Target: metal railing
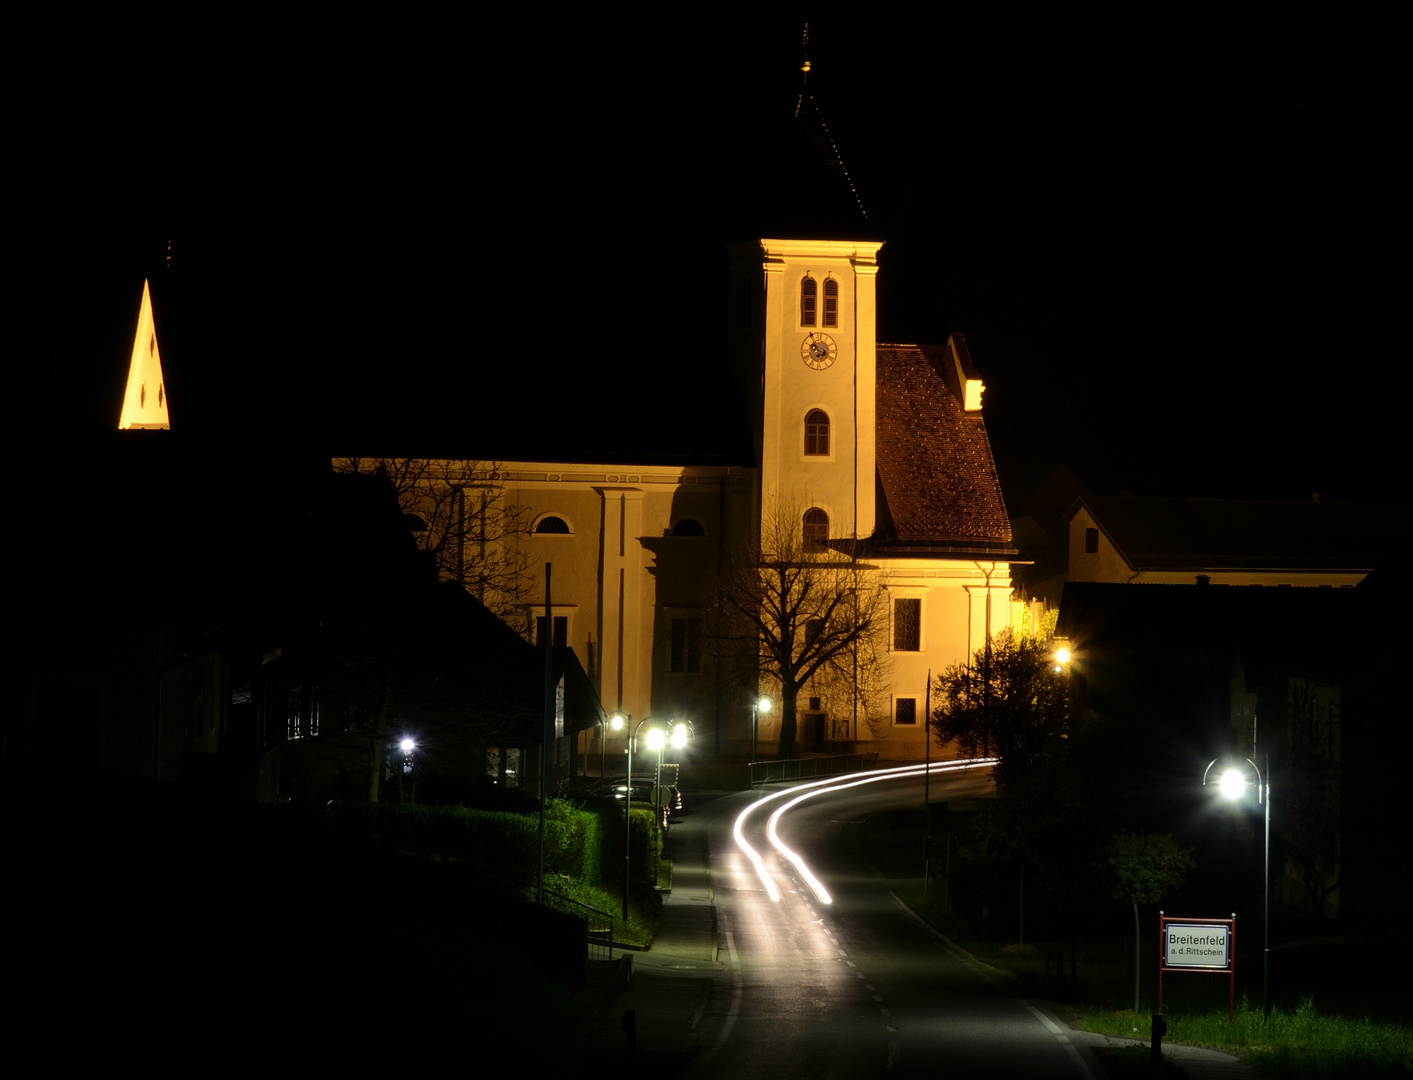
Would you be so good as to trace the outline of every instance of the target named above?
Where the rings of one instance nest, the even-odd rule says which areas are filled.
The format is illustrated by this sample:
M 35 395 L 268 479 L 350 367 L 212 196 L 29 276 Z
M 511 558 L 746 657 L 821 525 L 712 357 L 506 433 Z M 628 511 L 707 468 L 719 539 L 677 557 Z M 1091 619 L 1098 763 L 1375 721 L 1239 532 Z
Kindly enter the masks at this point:
M 585 920 L 587 931 L 587 960 L 613 960 L 614 921 L 613 915 L 558 893 L 546 892 L 546 905 L 577 916 Z
M 748 767 L 751 787 L 773 782 L 847 774 L 877 768 L 878 753 L 869 753 L 826 756 L 797 759 L 754 761 L 748 763 Z

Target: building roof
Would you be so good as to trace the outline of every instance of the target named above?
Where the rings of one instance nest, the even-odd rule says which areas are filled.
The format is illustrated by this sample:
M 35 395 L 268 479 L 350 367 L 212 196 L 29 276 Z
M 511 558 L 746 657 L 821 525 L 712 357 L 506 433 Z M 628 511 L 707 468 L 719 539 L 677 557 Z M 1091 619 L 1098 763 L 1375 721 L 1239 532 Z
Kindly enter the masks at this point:
M 1077 502 L 1069 517 L 1084 506 L 1134 570 L 1223 569 L 1293 569 L 1369 571 L 1401 540 L 1413 534 L 1413 503 L 1327 503 L 1316 501 L 1272 501 L 1112 496 L 1085 496 Z
M 952 351 L 948 347 L 885 344 L 877 346 L 876 457 L 882 498 L 880 536 L 885 546 L 940 549 L 1000 556 L 1012 554 L 1010 526 L 982 414 L 964 411 Z

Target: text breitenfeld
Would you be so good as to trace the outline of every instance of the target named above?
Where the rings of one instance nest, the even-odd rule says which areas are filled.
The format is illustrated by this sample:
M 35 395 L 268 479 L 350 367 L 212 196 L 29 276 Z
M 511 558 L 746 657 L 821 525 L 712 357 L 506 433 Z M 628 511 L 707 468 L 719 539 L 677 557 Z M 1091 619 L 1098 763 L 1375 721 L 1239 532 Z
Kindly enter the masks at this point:
M 1225 936 L 1209 935 L 1204 936 L 1169 934 L 1169 945 L 1192 945 L 1225 946 Z

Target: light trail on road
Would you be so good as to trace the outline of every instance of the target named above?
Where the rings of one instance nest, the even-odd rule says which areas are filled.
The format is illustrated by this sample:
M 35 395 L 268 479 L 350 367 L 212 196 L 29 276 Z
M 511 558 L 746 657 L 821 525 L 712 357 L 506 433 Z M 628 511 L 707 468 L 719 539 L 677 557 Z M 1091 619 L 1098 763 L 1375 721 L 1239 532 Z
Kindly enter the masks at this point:
M 764 805 L 794 795 L 791 799 L 774 810 L 767 824 L 767 836 L 774 848 L 794 866 L 821 904 L 831 904 L 832 899 L 828 891 L 812 872 L 801 856 L 786 845 L 778 836 L 778 823 L 788 810 L 813 797 L 867 784 L 932 772 L 945 773 L 995 765 L 997 758 L 980 758 L 901 766 L 855 774 L 847 780 L 828 778 L 773 793 L 754 802 L 739 814 L 733 827 L 733 836 L 738 846 L 750 860 L 770 899 L 778 903 L 781 895 L 760 855 L 745 838 L 744 831 L 748 818 Z

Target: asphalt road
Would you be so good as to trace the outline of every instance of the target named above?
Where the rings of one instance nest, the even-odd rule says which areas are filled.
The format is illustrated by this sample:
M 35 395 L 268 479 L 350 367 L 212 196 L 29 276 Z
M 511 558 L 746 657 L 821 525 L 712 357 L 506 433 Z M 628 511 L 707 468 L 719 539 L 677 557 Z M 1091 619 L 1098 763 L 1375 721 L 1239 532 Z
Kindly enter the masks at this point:
M 860 847 L 857 828 L 865 815 L 894 807 L 922 804 L 922 780 L 908 778 L 814 796 L 784 812 L 777 831 L 830 896 L 827 904 L 810 888 L 804 872 L 771 847 L 765 831 L 770 811 L 791 800 L 782 797 L 754 813 L 742 831 L 780 893 L 776 900 L 732 835 L 740 811 L 770 792 L 727 796 L 700 805 L 675 828 L 702 831 L 708 851 L 725 973 L 701 1021 L 710 1045 L 687 1073 L 695 1077 L 844 1078 L 872 1077 L 1095 1079 L 1104 1073 L 1044 1010 L 1017 997 L 983 967 L 950 946 L 899 904 Z M 987 773 L 975 770 L 931 782 L 931 799 L 946 800 L 990 784 Z

